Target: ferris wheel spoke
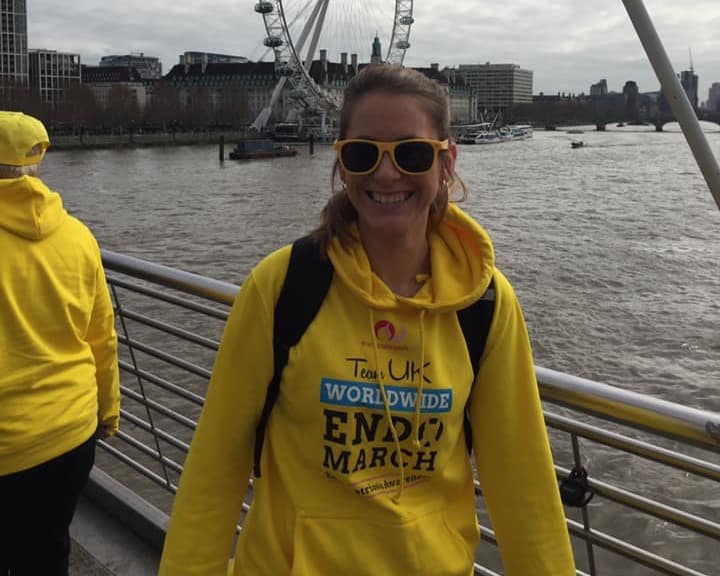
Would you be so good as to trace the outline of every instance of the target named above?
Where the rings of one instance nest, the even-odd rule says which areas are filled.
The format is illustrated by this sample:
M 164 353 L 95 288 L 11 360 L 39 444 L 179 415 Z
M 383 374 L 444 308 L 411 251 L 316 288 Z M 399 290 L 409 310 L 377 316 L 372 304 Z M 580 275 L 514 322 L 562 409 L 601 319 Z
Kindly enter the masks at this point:
M 409 45 L 410 28 L 413 22 L 412 12 L 413 0 L 367 0 L 360 2 L 353 0 L 311 0 L 259 0 L 253 9 L 263 17 L 266 33 L 263 44 L 274 53 L 276 70 L 281 76 L 280 88 L 274 91 L 271 104 L 275 104 L 283 87 L 288 85 L 292 88 L 290 94 L 298 103 L 298 110 L 320 111 L 334 113 L 340 106 L 342 96 L 340 90 L 332 85 L 319 85 L 311 78 L 309 71 L 319 46 L 326 50 L 330 58 L 337 58 L 338 54 L 368 54 L 372 39 L 376 34 L 387 48 L 387 62 L 401 65 Z M 263 118 L 258 117 L 255 124 L 265 125 L 267 113 Z

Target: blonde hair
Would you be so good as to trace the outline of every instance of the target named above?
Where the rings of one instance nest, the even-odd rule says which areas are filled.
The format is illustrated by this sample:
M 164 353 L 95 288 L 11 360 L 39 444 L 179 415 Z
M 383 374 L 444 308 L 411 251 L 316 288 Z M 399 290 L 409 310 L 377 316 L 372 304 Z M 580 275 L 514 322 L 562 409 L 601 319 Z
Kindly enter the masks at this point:
M 346 137 L 351 117 L 360 99 L 370 92 L 385 92 L 393 94 L 414 96 L 421 100 L 432 124 L 441 140 L 450 139 L 450 116 L 447 95 L 444 89 L 437 83 L 416 70 L 385 64 L 371 64 L 358 73 L 346 86 L 340 117 L 339 140 Z M 330 241 L 334 236 L 338 237 L 342 245 L 346 248 L 352 242 L 351 229 L 352 224 L 357 221 L 357 214 L 343 187 L 336 188 L 339 171 L 339 165 L 337 158 L 332 170 L 331 183 L 332 195 L 321 212 L 321 224 L 310 234 L 320 242 L 321 248 L 325 252 Z M 467 190 L 461 178 L 454 171 L 443 178 L 443 183 L 431 208 L 429 226 L 436 226 L 443 218 L 446 212 L 449 198 L 457 183 L 462 191 L 461 201 L 467 198 Z M 440 155 L 447 155 L 449 151 L 441 151 Z
M 19 178 L 23 176 L 30 176 L 37 177 L 39 172 L 39 164 L 35 164 L 26 166 L 16 166 L 0 164 L 0 179 L 8 179 Z

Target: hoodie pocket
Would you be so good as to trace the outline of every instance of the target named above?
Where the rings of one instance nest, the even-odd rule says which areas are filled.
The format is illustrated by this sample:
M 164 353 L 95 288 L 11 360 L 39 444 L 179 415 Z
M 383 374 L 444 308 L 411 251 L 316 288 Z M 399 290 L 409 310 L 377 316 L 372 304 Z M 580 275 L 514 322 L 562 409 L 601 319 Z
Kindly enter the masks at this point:
M 473 560 L 472 551 L 457 531 L 449 527 L 444 511 L 436 511 L 415 519 L 395 522 L 382 522 L 370 519 L 325 517 L 302 515 L 297 516 L 294 538 L 294 554 L 291 576 L 328 576 L 332 575 L 365 576 L 414 574 L 428 576 L 468 576 L 472 574 Z

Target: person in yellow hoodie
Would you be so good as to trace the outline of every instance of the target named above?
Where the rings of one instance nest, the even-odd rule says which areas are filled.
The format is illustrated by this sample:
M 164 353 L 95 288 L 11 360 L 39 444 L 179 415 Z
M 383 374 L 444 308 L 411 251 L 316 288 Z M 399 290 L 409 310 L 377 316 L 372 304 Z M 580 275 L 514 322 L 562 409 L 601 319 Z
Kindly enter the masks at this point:
M 263 259 L 248 276 L 235 300 L 218 353 L 203 410 L 179 484 L 160 567 L 160 576 L 266 576 L 405 575 L 470 576 L 479 539 L 472 466 L 463 433 L 463 415 L 468 405 L 477 473 L 508 576 L 571 576 L 576 572 L 545 427 L 525 321 L 510 283 L 496 267 L 491 240 L 479 224 L 447 199 L 464 186 L 455 172 L 457 149 L 451 139 L 447 95 L 439 85 L 416 71 L 384 65 L 369 65 L 351 80 L 345 90 L 333 178 L 334 192 L 313 235 L 335 269 L 330 288 L 317 315 L 290 353 L 265 433 L 259 477 L 253 483 L 254 498 L 229 561 L 253 460 L 254 437 L 272 373 L 274 308 L 288 267 L 290 247 L 286 246 Z M 457 312 L 483 297 L 492 280 L 496 306 L 476 383 Z
M 51 142 L 41 121 L 19 112 L 0 111 L 0 576 L 66 576 L 70 549 L 69 528 L 80 493 L 94 463 L 95 437 L 108 437 L 118 430 L 120 395 L 114 314 L 97 243 L 90 230 L 64 210 L 61 198 L 38 178 L 38 166 Z

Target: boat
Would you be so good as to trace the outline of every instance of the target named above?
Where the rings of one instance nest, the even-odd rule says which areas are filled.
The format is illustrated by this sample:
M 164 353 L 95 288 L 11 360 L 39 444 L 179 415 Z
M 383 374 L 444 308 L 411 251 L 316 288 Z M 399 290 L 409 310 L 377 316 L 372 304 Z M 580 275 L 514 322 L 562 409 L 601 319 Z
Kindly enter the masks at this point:
M 533 131 L 532 126 L 528 125 L 507 125 L 496 129 L 493 122 L 483 122 L 478 124 L 468 125 L 469 130 L 459 135 L 457 141 L 460 144 L 489 144 L 506 142 L 518 140 L 523 140 L 532 137 Z
M 571 142 L 571 146 L 573 149 L 580 148 L 584 147 L 584 142 L 580 140 L 578 141 L 573 141 Z
M 244 140 L 238 143 L 234 149 L 229 154 L 229 158 L 234 160 L 255 159 L 295 156 L 297 153 L 297 149 L 287 145 L 278 144 L 270 140 L 262 140 Z
M 296 142 L 302 140 L 302 133 L 300 125 L 295 122 L 279 122 L 275 124 L 272 133 L 272 138 L 277 141 L 284 142 Z

